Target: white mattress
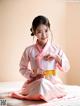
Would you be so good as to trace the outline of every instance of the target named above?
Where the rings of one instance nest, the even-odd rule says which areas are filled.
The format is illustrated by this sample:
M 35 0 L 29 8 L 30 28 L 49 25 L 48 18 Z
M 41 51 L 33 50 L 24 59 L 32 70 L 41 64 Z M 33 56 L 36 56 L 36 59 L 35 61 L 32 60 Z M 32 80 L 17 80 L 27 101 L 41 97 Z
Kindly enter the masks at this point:
M 74 85 L 64 85 L 65 88 L 68 93 L 67 96 L 66 96 L 63 98 L 59 99 L 55 99 L 48 102 L 48 103 L 40 101 L 27 101 L 27 99 L 24 103 L 22 100 L 12 99 L 6 98 L 9 104 L 9 106 L 20 106 L 18 105 L 23 106 L 80 106 L 80 86 Z M 0 82 L 0 95 L 3 93 L 7 93 L 8 92 L 20 90 L 20 89 L 22 86 L 24 82 L 20 81 L 21 82 Z

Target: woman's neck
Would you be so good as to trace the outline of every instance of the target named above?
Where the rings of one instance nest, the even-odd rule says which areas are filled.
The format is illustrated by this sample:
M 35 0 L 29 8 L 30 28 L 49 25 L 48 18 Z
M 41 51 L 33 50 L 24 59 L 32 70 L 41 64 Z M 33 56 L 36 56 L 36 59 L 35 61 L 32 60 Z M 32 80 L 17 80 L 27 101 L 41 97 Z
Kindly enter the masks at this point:
M 40 48 L 44 48 L 44 46 L 45 46 L 47 42 L 43 42 L 45 43 L 38 41 L 40 40 L 37 40 L 38 44 L 42 47 Z

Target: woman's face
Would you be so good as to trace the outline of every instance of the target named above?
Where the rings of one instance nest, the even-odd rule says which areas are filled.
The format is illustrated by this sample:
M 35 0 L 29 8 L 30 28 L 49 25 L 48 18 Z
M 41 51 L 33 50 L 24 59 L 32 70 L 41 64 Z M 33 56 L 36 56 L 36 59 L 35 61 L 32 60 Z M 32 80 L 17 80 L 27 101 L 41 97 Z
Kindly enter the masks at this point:
M 35 34 L 37 38 L 40 43 L 45 44 L 48 40 L 49 33 L 49 29 L 48 26 L 47 26 L 43 24 L 42 24 L 38 26 L 35 32 Z

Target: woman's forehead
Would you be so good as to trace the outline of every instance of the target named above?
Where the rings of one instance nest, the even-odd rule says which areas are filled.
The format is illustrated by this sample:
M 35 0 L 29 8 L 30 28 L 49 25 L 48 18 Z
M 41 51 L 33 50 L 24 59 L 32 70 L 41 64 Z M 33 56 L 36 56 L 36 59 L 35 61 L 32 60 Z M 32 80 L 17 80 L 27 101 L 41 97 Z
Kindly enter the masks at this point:
M 48 29 L 48 26 L 47 26 L 43 24 L 42 24 L 38 26 L 36 30 L 39 30 Z

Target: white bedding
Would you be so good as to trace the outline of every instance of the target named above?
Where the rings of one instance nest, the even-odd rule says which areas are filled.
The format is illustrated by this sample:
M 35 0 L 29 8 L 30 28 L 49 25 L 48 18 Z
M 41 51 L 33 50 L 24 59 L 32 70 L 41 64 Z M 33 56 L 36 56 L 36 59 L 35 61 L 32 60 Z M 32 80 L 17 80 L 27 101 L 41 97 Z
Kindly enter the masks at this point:
M 59 99 L 55 99 L 48 102 L 48 103 L 40 101 L 27 101 L 26 99 L 25 104 L 22 100 L 12 99 L 7 98 L 7 100 L 9 104 L 9 106 L 20 106 L 18 105 L 23 106 L 80 106 L 80 86 L 74 85 L 64 85 L 65 88 L 68 93 L 67 96 L 66 96 L 63 98 Z M 19 90 L 22 86 L 24 82 L 0 82 L 0 95 L 3 93 L 14 91 L 15 91 Z

